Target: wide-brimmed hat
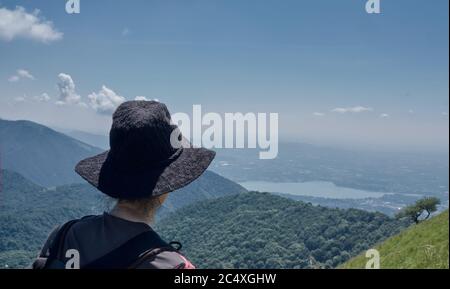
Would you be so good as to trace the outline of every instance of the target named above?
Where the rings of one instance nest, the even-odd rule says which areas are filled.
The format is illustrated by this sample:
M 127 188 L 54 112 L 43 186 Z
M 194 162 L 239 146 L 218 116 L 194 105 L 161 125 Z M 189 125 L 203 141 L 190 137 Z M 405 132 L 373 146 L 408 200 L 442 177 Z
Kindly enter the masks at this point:
M 185 145 L 180 148 L 171 144 L 171 134 L 179 128 L 171 122 L 171 116 L 165 104 L 154 101 L 129 101 L 120 105 L 113 115 L 113 122 L 110 134 L 110 150 L 98 155 L 83 160 L 76 165 L 75 171 L 83 178 L 102 192 L 114 198 L 125 199 L 135 199 L 153 196 L 157 196 L 177 190 L 187 185 L 200 176 L 209 166 L 215 155 L 214 151 Z M 177 139 L 181 140 L 180 133 Z

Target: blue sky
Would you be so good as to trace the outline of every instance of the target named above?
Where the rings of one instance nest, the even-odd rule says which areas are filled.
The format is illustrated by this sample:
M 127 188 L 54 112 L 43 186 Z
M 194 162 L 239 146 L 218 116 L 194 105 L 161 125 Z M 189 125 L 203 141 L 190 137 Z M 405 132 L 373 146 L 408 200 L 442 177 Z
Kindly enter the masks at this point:
M 90 107 L 88 96 L 120 96 L 130 100 L 141 95 L 167 103 L 172 112 L 192 110 L 192 104 L 202 104 L 205 111 L 222 112 L 278 112 L 280 116 L 280 136 L 285 140 L 393 149 L 448 150 L 448 62 L 448 4 L 448 0 L 381 0 L 382 15 L 370 15 L 365 12 L 365 0 L 263 0 L 202 0 L 159 1 L 139 0 L 123 1 L 81 0 L 81 14 L 66 15 L 64 1 L 41 0 L 15 1 L 0 0 L 4 15 L 18 15 L 16 5 L 24 8 L 23 13 L 31 14 L 38 8 L 37 23 L 49 26 L 51 30 L 29 36 L 27 31 L 15 31 L 0 19 L 0 117 L 11 119 L 31 119 L 48 125 L 106 134 L 111 116 Z M 57 85 L 61 73 L 72 78 L 80 104 L 54 104 L 62 97 Z M 30 74 L 19 73 L 20 68 Z

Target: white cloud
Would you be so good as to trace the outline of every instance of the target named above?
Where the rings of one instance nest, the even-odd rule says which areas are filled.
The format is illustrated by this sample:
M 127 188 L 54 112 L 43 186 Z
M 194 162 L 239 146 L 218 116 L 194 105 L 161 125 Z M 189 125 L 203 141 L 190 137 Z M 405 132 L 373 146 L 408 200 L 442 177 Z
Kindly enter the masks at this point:
M 108 114 L 113 113 L 116 108 L 122 103 L 125 102 L 125 98 L 117 94 L 112 90 L 103 85 L 101 90 L 97 93 L 93 93 L 88 96 L 90 100 L 90 105 L 93 109 L 102 114 Z
M 28 71 L 23 69 L 19 69 L 17 72 L 17 75 L 22 78 L 27 78 L 33 80 L 35 79 L 33 75 Z
M 18 82 L 20 80 L 19 76 L 15 75 L 14 75 L 8 78 L 9 83 L 10 82 Z
M 35 40 L 41 42 L 48 43 L 53 41 L 60 40 L 63 36 L 63 34 L 55 29 L 52 22 L 46 20 L 40 16 L 40 10 L 35 10 L 31 13 L 26 12 L 23 7 L 17 6 L 13 11 L 6 8 L 0 8 L 0 39 L 6 41 L 11 41 L 17 38 L 22 38 Z
M 413 114 L 416 112 L 412 109 L 411 109 L 409 110 L 408 111 L 409 114 Z
M 450 116 L 449 115 L 448 112 L 442 112 L 442 115 L 446 117 Z
M 149 101 L 149 99 L 148 99 L 144 96 L 136 96 L 135 99 L 137 101 Z
M 47 102 L 51 99 L 49 95 L 47 93 L 43 93 L 40 95 L 38 95 L 34 97 L 35 100 L 41 102 Z
M 369 107 L 357 106 L 353 107 L 340 107 L 332 109 L 331 111 L 343 114 L 348 113 L 359 113 L 373 111 L 373 109 Z
M 17 82 L 22 79 L 27 79 L 34 80 L 35 78 L 28 70 L 22 69 L 18 69 L 15 75 L 13 75 L 7 80 L 10 82 Z
M 313 115 L 319 117 L 321 117 L 325 115 L 324 113 L 318 112 L 314 112 Z
M 84 102 L 79 102 L 78 105 L 79 106 L 83 108 L 88 108 L 89 106 Z
M 380 114 L 380 118 L 389 118 L 390 117 L 389 114 L 383 113 L 384 114 Z
M 136 96 L 134 100 L 139 101 L 154 101 L 159 102 L 159 99 L 150 99 L 144 96 Z
M 59 99 L 57 103 L 58 104 L 77 104 L 80 102 L 80 98 L 81 98 L 76 92 L 75 88 L 75 84 L 71 76 L 67 74 L 63 73 L 58 74 L 59 81 L 57 85 L 59 92 Z

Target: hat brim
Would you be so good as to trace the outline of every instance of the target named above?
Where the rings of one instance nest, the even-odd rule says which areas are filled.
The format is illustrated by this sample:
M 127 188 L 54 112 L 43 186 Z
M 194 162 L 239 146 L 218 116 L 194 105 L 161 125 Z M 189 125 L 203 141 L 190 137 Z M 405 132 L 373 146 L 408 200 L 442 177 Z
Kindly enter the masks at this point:
M 102 192 L 114 198 L 125 199 L 136 199 L 146 197 L 157 196 L 177 190 L 187 185 L 199 177 L 209 166 L 215 156 L 215 151 L 202 148 L 183 148 L 179 156 L 169 164 L 162 167 L 154 168 L 151 163 L 147 168 L 130 171 L 114 163 L 108 156 L 109 150 L 103 153 L 83 160 L 78 163 L 75 170 L 81 177 Z

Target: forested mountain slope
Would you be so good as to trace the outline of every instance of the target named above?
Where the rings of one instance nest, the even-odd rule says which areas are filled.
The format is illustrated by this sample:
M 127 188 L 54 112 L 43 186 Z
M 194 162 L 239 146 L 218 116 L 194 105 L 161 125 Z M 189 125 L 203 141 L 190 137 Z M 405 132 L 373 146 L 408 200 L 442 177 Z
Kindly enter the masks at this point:
M 22 267 L 27 265 L 35 255 L 51 230 L 57 225 L 71 219 L 78 218 L 85 215 L 98 214 L 112 206 L 114 201 L 106 197 L 88 184 L 79 184 L 65 185 L 50 189 L 39 186 L 26 179 L 18 173 L 2 170 L 1 175 L 2 188 L 0 192 L 0 268 L 6 264 L 10 267 Z M 159 218 L 184 206 L 207 199 L 237 194 L 246 191 L 242 187 L 211 172 L 207 172 L 188 186 L 178 191 L 171 193 L 164 206 L 159 213 Z
M 182 242 L 187 256 L 200 268 L 313 268 L 334 267 L 385 239 L 397 233 L 404 227 L 403 223 L 379 213 L 372 213 L 352 209 L 346 210 L 325 208 L 264 193 L 251 192 L 202 202 L 180 209 L 158 223 L 158 229 L 168 241 L 175 240 Z

